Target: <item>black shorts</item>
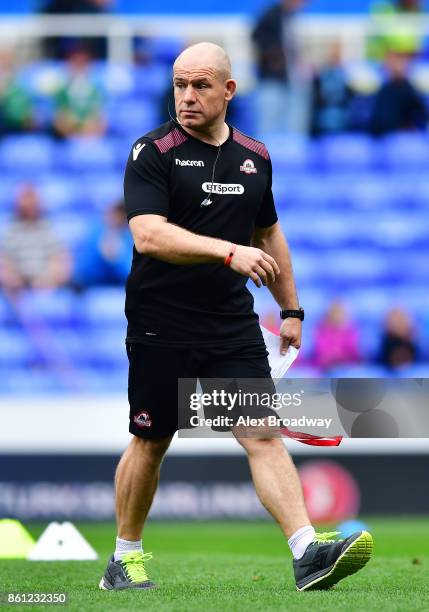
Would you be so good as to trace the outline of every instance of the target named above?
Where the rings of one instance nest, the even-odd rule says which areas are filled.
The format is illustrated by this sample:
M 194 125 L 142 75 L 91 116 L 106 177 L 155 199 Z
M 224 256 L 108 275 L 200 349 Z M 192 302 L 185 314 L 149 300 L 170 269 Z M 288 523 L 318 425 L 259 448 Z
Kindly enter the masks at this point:
M 230 383 L 236 379 L 260 379 L 257 383 L 265 392 L 273 393 L 275 388 L 271 378 L 268 354 L 265 345 L 261 343 L 226 347 L 206 347 L 190 348 L 158 346 L 133 343 L 126 344 L 129 363 L 128 396 L 130 407 L 130 420 L 129 431 L 136 436 L 143 438 L 159 438 L 171 436 L 179 429 L 189 428 L 179 411 L 178 379 L 193 379 L 187 389 L 190 393 L 195 392 L 198 377 L 203 387 L 203 379 L 226 379 Z M 266 416 L 273 413 L 272 409 L 259 407 L 256 417 Z M 211 416 L 204 409 L 205 417 Z

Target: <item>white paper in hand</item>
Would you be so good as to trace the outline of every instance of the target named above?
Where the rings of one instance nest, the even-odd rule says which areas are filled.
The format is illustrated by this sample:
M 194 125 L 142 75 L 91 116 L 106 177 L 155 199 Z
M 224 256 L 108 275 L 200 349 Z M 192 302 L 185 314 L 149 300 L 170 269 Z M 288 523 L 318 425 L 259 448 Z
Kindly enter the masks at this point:
M 295 360 L 299 354 L 299 350 L 292 346 L 289 347 L 285 355 L 280 354 L 280 337 L 262 326 L 261 329 L 266 347 L 269 353 L 268 358 L 271 369 L 271 374 L 272 378 L 282 378 Z

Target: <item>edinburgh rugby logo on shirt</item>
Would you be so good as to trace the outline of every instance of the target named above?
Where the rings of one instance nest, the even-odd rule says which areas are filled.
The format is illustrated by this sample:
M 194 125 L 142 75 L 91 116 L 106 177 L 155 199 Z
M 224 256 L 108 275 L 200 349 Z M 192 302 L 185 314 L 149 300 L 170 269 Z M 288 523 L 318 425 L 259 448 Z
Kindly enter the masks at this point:
M 241 171 L 247 174 L 256 174 L 257 170 L 255 166 L 253 161 L 250 159 L 246 159 L 240 167 L 240 171 Z
M 134 422 L 139 428 L 150 427 L 151 427 L 152 423 L 152 421 L 150 415 L 147 411 L 143 411 L 138 414 L 134 416 Z
M 244 193 L 244 189 L 243 185 L 239 184 L 233 184 L 217 183 L 205 182 L 202 184 L 202 188 L 205 193 L 215 193 L 225 195 L 232 195 L 236 194 L 240 195 Z

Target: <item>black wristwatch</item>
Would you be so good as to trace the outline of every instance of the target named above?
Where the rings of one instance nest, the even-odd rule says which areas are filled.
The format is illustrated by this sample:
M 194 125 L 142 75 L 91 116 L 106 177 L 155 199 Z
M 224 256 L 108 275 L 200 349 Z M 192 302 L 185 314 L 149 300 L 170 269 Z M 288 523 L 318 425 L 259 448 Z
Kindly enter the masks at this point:
M 304 320 L 304 310 L 301 306 L 298 310 L 292 310 L 294 309 L 286 310 L 282 310 L 280 311 L 280 315 L 281 319 L 294 318 L 296 318 L 302 321 Z

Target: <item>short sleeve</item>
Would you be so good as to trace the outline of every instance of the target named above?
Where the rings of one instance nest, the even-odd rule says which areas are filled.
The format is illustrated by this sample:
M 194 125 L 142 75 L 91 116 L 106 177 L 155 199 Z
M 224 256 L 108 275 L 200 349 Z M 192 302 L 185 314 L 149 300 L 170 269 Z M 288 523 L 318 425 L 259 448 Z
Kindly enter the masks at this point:
M 271 161 L 268 160 L 269 167 L 268 170 L 268 177 L 267 184 L 262 203 L 255 221 L 255 226 L 263 228 L 269 227 L 277 222 L 278 218 L 275 207 L 272 191 L 272 170 Z
M 167 217 L 169 210 L 169 173 L 167 164 L 150 141 L 139 140 L 133 147 L 127 162 L 124 180 L 124 200 L 128 220 L 135 216 L 143 214 L 157 214 Z

